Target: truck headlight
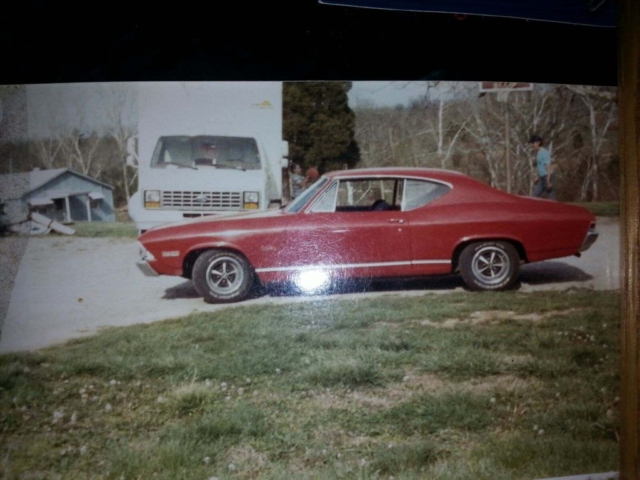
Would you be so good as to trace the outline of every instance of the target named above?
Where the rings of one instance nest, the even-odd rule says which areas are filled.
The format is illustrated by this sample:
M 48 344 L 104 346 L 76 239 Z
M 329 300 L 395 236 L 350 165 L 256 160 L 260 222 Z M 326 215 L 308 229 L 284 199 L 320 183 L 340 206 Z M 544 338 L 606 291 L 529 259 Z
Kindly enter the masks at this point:
M 144 208 L 160 208 L 160 191 L 155 190 L 153 191 L 144 191 Z
M 259 209 L 259 192 L 244 192 L 243 199 L 243 209 Z

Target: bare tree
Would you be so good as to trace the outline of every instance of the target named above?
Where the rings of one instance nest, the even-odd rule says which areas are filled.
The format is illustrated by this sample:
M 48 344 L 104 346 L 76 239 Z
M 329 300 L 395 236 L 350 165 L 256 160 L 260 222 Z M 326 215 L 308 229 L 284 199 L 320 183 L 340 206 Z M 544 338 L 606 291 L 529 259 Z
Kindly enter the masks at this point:
M 614 151 L 603 152 L 604 147 L 610 142 L 608 135 L 610 128 L 615 123 L 617 107 L 615 94 L 610 88 L 582 86 L 568 86 L 570 90 L 575 93 L 588 111 L 586 126 L 588 137 L 586 152 L 587 161 L 586 170 L 582 184 L 580 198 L 583 202 L 587 199 L 591 191 L 591 200 L 595 201 L 599 199 L 598 181 L 600 168 L 613 158 Z
M 356 126 L 356 137 L 361 148 L 362 158 L 361 165 L 390 165 L 425 166 L 449 168 L 457 144 L 462 137 L 467 120 L 463 119 L 459 109 L 461 102 L 455 95 L 468 87 L 451 88 L 451 84 L 440 82 L 425 82 L 425 95 L 408 107 L 399 106 L 395 108 L 376 108 L 371 105 L 357 108 L 358 122 Z
M 462 120 L 455 110 L 462 104 L 464 99 L 469 93 L 467 84 L 459 83 L 427 82 L 427 96 L 433 103 L 432 96 L 436 97 L 435 102 L 437 106 L 437 117 L 430 120 L 431 129 L 430 130 L 434 137 L 436 148 L 436 155 L 440 167 L 444 169 L 447 167 L 455 146 L 466 126 L 468 119 Z
M 62 148 L 69 167 L 74 168 L 83 174 L 95 177 L 99 179 L 105 166 L 101 159 L 99 147 L 102 140 L 101 136 L 96 132 L 87 132 L 83 131 L 84 124 L 82 116 L 80 119 L 79 126 L 68 128 L 65 132 L 62 138 Z
M 52 169 L 58 167 L 59 157 L 63 143 L 60 139 L 51 137 L 35 140 L 31 143 L 33 147 L 41 165 L 47 169 Z
M 534 161 L 531 150 L 527 147 L 528 141 L 533 134 L 538 134 L 543 136 L 558 168 L 557 173 L 565 163 L 562 159 L 570 159 L 573 155 L 571 144 L 572 138 L 572 131 L 575 127 L 577 119 L 575 109 L 571 101 L 571 97 L 564 86 L 537 86 L 532 92 L 512 94 L 513 100 L 509 102 L 509 106 L 513 121 L 511 127 L 511 138 L 514 142 L 516 164 L 514 171 L 515 175 L 514 180 L 518 186 L 517 191 L 524 193 L 531 193 L 533 186 L 530 180 L 534 173 Z M 566 169 L 570 170 L 574 165 L 566 165 Z
M 121 168 L 126 200 L 130 199 L 130 190 L 137 177 L 137 169 L 130 173 L 127 162 L 130 153 L 133 157 L 133 162 L 137 165 L 137 157 L 135 145 L 137 141 L 135 89 L 129 84 L 113 84 L 106 87 L 102 93 L 103 100 L 105 104 L 105 111 L 108 123 L 105 134 L 113 139 L 117 146 L 118 158 Z
M 427 93 L 407 107 L 391 108 L 376 108 L 371 105 L 356 109 L 356 137 L 361 148 L 363 166 L 405 165 L 450 168 L 460 170 L 492 185 L 519 194 L 531 194 L 535 175 L 535 157 L 527 144 L 532 134 L 541 134 L 552 156 L 561 187 L 562 196 L 567 199 L 595 199 L 615 197 L 616 193 L 610 178 L 615 172 L 615 90 L 601 87 L 579 87 L 556 85 L 536 85 L 532 91 L 511 92 L 506 102 L 501 102 L 492 94 L 479 94 L 477 85 L 460 83 L 432 82 L 424 85 Z
M 503 133 L 501 121 L 496 121 L 496 117 L 501 120 L 496 112 L 497 108 L 497 102 L 489 97 L 486 97 L 484 102 L 472 102 L 470 108 L 473 121 L 466 125 L 465 129 L 475 141 L 477 150 L 481 155 L 485 167 L 489 174 L 491 186 L 499 188 L 500 184 L 501 158 L 503 151 Z

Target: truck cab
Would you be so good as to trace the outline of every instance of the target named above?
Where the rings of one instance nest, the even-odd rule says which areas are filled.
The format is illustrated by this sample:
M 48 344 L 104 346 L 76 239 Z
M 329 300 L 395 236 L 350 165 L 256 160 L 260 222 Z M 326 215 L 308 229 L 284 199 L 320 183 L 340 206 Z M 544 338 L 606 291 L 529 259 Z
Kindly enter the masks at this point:
M 142 84 L 138 97 L 139 106 L 139 188 L 129 201 L 129 214 L 141 233 L 155 226 L 207 215 L 220 215 L 244 211 L 263 210 L 281 204 L 283 170 L 287 165 L 288 143 L 282 140 L 282 82 L 221 82 L 189 83 Z

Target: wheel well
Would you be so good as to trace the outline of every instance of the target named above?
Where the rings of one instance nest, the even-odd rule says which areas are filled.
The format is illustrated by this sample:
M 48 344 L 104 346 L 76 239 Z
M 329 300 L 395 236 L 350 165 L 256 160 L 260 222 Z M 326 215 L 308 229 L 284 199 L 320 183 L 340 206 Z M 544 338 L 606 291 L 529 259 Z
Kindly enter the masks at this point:
M 246 258 L 243 253 L 238 250 L 232 248 L 220 247 L 222 248 L 214 247 L 205 247 L 207 248 L 196 249 L 189 252 L 185 257 L 183 261 L 183 272 L 182 277 L 189 279 L 191 279 L 192 275 L 193 267 L 198 257 L 205 252 L 213 250 L 233 252 Z
M 485 241 L 500 241 L 509 243 L 514 246 L 522 262 L 527 262 L 526 252 L 523 246 L 520 242 L 511 239 L 497 238 L 487 238 L 485 239 L 476 239 L 463 242 L 457 245 L 453 253 L 452 260 L 452 273 L 455 273 L 458 269 L 458 262 L 463 250 L 469 245 L 475 243 Z

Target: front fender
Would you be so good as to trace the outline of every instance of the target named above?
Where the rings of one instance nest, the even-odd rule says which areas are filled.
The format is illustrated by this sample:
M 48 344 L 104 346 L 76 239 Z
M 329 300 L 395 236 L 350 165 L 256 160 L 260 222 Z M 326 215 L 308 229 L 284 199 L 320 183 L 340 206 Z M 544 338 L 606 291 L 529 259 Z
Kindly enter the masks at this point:
M 195 245 L 189 248 L 189 249 L 183 257 L 182 264 L 182 271 L 181 276 L 185 278 L 191 279 L 191 277 L 193 266 L 197 258 L 204 252 L 210 250 L 217 249 L 233 251 L 246 257 L 243 251 L 236 245 L 232 243 L 223 241 L 214 241 L 212 242 L 206 242 Z

